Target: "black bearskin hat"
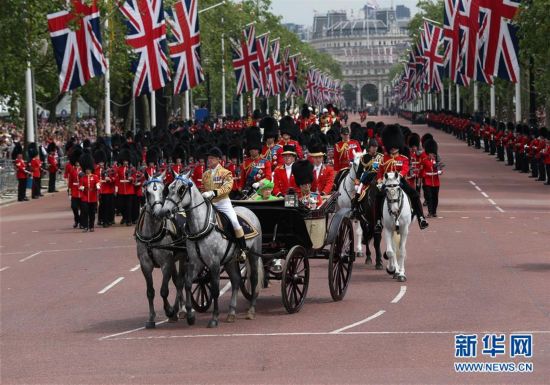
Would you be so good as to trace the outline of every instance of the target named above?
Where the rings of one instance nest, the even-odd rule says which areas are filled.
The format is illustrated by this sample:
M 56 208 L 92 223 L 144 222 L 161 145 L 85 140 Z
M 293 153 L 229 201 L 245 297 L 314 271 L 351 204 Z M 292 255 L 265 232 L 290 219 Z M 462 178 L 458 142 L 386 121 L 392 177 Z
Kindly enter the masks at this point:
M 223 155 L 222 151 L 217 147 L 212 147 L 208 152 L 207 156 L 216 157 L 221 159 Z
M 428 154 L 436 154 L 437 156 L 438 150 L 438 146 L 436 141 L 432 139 L 429 139 L 425 141 L 424 146 L 425 152 Z
M 267 117 L 262 118 L 259 123 L 259 127 L 264 129 L 264 132 L 268 131 L 270 132 L 275 131 L 276 133 L 278 126 L 277 120 L 270 116 L 265 116 Z
M 364 138 L 364 130 L 359 123 L 353 121 L 350 125 L 350 129 L 351 133 L 350 138 L 356 140 L 360 142 L 363 142 Z
M 95 151 L 93 155 L 94 161 L 97 163 L 106 163 L 107 160 L 107 156 L 104 150 L 100 149 L 99 149 Z
M 314 182 L 313 181 L 313 172 L 314 168 L 312 163 L 307 160 L 299 160 L 292 165 L 292 172 L 294 176 L 296 183 L 298 186 Z
M 424 144 L 428 139 L 432 139 L 432 140 L 434 139 L 432 135 L 433 134 L 428 133 L 424 134 L 421 138 L 421 143 L 423 147 L 424 145 Z
M 56 152 L 57 151 L 57 147 L 55 143 L 54 142 L 50 142 L 47 147 L 47 152 L 48 154 L 52 152 Z
M 94 171 L 95 166 L 93 157 L 88 153 L 86 152 L 81 155 L 79 162 L 83 171 L 88 170 Z
M 303 104 L 302 106 L 301 115 L 302 117 L 307 118 L 311 115 L 310 114 L 309 105 L 307 104 Z
M 405 145 L 404 137 L 400 126 L 396 125 L 387 125 L 382 132 L 381 137 L 386 151 L 390 151 L 393 148 L 402 149 Z
M 33 143 L 29 143 L 27 147 L 27 151 L 29 159 L 31 159 L 39 155 L 38 150 L 36 143 L 32 142 Z
M 184 147 L 180 145 L 177 145 L 172 152 L 172 159 L 175 161 L 177 159 L 185 160 L 186 158 L 186 151 Z
M 247 145 L 246 147 L 247 151 L 251 150 L 252 149 L 256 149 L 260 152 L 262 150 L 261 135 L 260 129 L 256 127 L 249 127 L 245 132 L 245 136 Z
M 129 149 L 125 148 L 124 148 L 119 152 L 118 157 L 118 159 L 117 159 L 120 164 L 123 164 L 124 161 L 130 162 L 131 160 L 131 154 Z
M 228 157 L 231 159 L 236 159 L 239 161 L 241 160 L 242 156 L 242 151 L 240 147 L 238 146 L 232 145 L 234 146 L 229 147 L 228 152 Z
M 281 135 L 286 134 L 290 135 L 292 139 L 296 140 L 299 136 L 299 129 L 296 125 L 292 117 L 288 116 L 284 116 L 279 122 Z
M 21 145 L 21 143 L 17 142 L 14 145 L 11 156 L 12 160 L 15 160 L 19 154 L 23 154 L 23 149 Z
M 69 152 L 68 157 L 70 164 L 74 166 L 79 161 L 83 151 L 82 148 L 78 145 L 74 145 Z
M 146 161 L 148 165 L 150 163 L 157 164 L 160 156 L 160 152 L 158 148 L 155 147 L 149 148 L 146 153 Z
M 544 137 L 542 138 L 550 139 L 549 134 L 549 132 L 546 127 L 541 127 L 540 132 L 540 136 Z
M 420 145 L 420 138 L 419 134 L 415 133 L 411 133 L 408 138 L 408 146 L 411 147 L 419 147 Z

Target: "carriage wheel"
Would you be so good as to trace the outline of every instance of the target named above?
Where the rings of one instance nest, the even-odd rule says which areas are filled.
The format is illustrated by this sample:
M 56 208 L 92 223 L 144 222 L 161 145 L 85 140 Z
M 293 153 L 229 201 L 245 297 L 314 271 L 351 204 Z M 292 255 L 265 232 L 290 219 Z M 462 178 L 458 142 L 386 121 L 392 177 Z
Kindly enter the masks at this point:
M 302 246 L 294 246 L 287 255 L 282 274 L 282 280 L 281 287 L 283 303 L 288 313 L 297 313 L 301 308 L 305 300 L 309 283 L 309 262 L 307 258 L 306 251 Z
M 211 290 L 210 285 L 210 278 L 208 270 L 205 266 L 200 272 L 194 282 L 192 286 L 192 293 L 191 300 L 193 308 L 198 312 L 201 313 L 207 312 L 210 307 L 212 302 Z
M 329 257 L 328 276 L 330 292 L 334 301 L 339 301 L 343 299 L 346 293 L 351 277 L 354 259 L 353 246 L 354 248 L 354 235 L 351 220 L 344 217 L 340 224 L 336 238 L 331 247 Z
M 245 263 L 239 263 L 238 266 L 241 275 L 240 290 L 243 295 L 248 301 L 252 301 L 252 294 L 250 286 L 249 275 L 249 273 Z

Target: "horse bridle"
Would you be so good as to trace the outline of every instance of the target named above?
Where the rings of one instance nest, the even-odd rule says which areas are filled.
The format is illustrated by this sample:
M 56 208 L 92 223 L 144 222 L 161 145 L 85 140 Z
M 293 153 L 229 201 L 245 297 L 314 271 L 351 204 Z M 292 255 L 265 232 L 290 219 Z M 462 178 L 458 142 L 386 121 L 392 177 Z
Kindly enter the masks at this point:
M 403 205 L 403 190 L 401 189 L 399 187 L 399 184 L 393 184 L 391 185 L 386 185 L 386 200 L 388 204 L 388 211 L 390 215 L 394 216 L 396 221 L 400 216 L 402 211 Z M 388 197 L 388 189 L 397 189 L 398 187 L 399 189 L 398 192 L 397 197 L 393 198 Z M 394 204 L 395 203 L 399 203 L 399 206 L 397 212 L 393 212 L 390 208 L 390 204 Z
M 157 191 L 157 183 L 163 184 L 163 181 L 157 178 L 153 178 L 145 182 L 143 185 L 145 188 L 152 183 L 154 183 L 153 188 L 154 191 Z M 150 206 L 150 210 L 151 210 L 157 205 L 163 205 L 163 202 L 159 200 L 155 200 L 152 205 L 149 205 L 148 199 L 147 202 L 148 206 Z

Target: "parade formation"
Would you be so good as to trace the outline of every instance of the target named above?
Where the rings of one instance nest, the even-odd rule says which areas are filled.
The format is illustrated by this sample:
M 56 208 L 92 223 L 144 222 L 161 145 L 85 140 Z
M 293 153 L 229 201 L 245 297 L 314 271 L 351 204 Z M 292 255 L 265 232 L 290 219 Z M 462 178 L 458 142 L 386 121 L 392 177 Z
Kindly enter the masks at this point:
M 369 2 L 361 9 L 365 19 L 348 19 L 345 11 L 329 11 L 327 18 L 315 12 L 313 32 L 318 50 L 299 38 L 271 12 L 271 1 L 128 0 L 122 1 L 76 0 L 20 6 L 9 0 L 6 10 L 25 17 L 28 54 L 17 77 L 6 69 L 0 90 L 3 155 L 0 165 L 1 383 L 30 383 L 543 383 L 550 373 L 548 342 L 548 234 L 550 215 L 550 111 L 542 89 L 546 81 L 533 45 L 527 44 L 530 29 L 525 20 L 541 9 L 518 1 L 451 0 L 420 2 L 415 16 L 399 21 L 392 3 L 388 9 Z M 55 106 L 69 93 L 69 114 L 37 115 L 37 93 Z M 370 31 L 407 40 L 406 57 L 395 58 L 383 39 L 369 37 Z M 334 41 L 349 36 L 342 60 L 327 53 Z M 362 75 L 378 76 L 379 92 L 362 91 Z M 86 123 L 77 108 L 80 95 L 93 100 Z M 339 68 L 350 60 L 366 67 L 364 72 Z M 369 71 L 378 51 L 377 65 L 392 64 L 392 70 Z M 523 67 L 520 46 L 532 56 Z M 52 83 L 58 88 L 51 96 L 47 90 Z M 370 56 L 360 55 L 363 43 Z M 2 64 L 12 58 L 9 48 Z

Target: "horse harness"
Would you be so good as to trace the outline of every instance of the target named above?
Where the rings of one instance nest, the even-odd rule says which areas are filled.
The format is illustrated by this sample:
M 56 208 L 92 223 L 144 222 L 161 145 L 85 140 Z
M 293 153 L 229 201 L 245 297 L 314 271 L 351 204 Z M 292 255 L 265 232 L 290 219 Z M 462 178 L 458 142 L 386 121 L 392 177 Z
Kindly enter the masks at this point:
M 402 189 L 399 188 L 397 197 L 390 198 L 386 189 L 386 200 L 388 204 L 388 213 L 394 218 L 395 226 L 398 235 L 400 230 L 398 222 L 402 212 L 403 206 L 403 201 L 404 203 L 403 197 L 404 193 Z M 395 212 L 390 209 L 390 204 L 394 203 L 399 203 L 398 210 Z M 389 188 L 395 188 L 399 187 L 399 185 L 393 185 Z

